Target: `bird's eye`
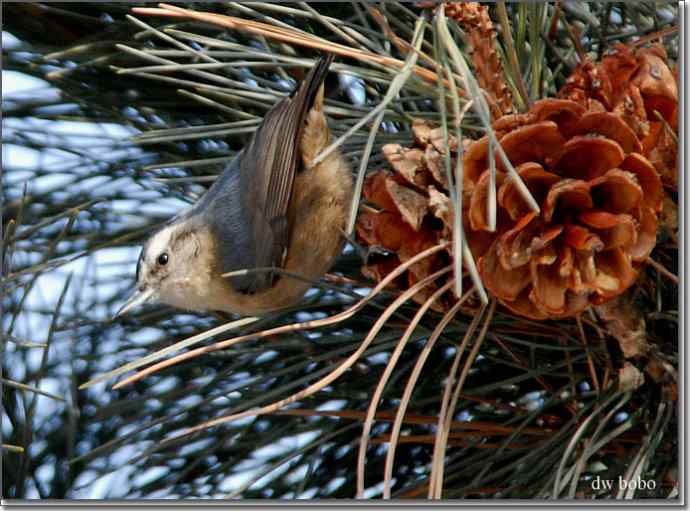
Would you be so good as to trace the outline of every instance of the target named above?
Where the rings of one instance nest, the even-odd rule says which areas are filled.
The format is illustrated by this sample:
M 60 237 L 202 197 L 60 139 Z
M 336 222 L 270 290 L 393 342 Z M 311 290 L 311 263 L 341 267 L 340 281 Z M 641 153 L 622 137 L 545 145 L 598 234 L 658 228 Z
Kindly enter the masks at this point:
M 166 265 L 169 259 L 169 258 L 168 254 L 164 252 L 159 255 L 157 260 L 158 264 L 162 266 Z

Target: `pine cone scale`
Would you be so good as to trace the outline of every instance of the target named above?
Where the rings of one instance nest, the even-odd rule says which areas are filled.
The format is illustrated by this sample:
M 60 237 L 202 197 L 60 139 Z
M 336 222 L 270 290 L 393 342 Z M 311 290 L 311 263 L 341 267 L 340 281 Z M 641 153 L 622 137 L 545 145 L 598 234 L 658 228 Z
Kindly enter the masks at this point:
M 650 207 L 640 207 L 637 213 L 636 222 L 638 229 L 637 240 L 632 246 L 628 247 L 628 251 L 634 262 L 643 262 L 650 254 L 656 244 L 656 237 L 658 221 L 657 215 Z
M 615 168 L 610 170 L 600 177 L 593 180 L 589 183 L 593 199 L 599 208 L 614 213 L 622 213 L 633 210 L 641 201 L 643 196 L 643 191 L 634 174 L 620 169 Z
M 539 204 L 542 202 L 551 187 L 560 180 L 559 176 L 547 171 L 539 164 L 535 162 L 526 162 L 516 168 L 517 173 L 531 194 Z M 520 218 L 530 211 L 529 205 L 524 198 L 520 195 L 513 179 L 509 177 L 498 190 L 497 195 L 497 200 L 499 204 L 508 214 L 512 220 L 516 220 Z
M 565 140 L 559 130 L 558 125 L 551 121 L 543 121 L 530 125 L 520 127 L 503 136 L 500 140 L 501 146 L 506 154 L 510 156 L 510 160 L 514 167 L 529 162 L 547 162 L 555 155 L 555 151 L 562 146 Z M 495 155 L 497 169 L 506 170 L 497 150 Z
M 501 264 L 505 270 L 511 270 L 524 265 L 528 263 L 532 252 L 532 241 L 540 229 L 537 221 L 533 221 L 536 217 L 536 213 L 528 213 L 511 229 L 498 238 L 498 245 L 496 247 Z
M 625 154 L 636 152 L 641 152 L 642 146 L 635 133 L 625 122 L 621 117 L 610 112 L 590 112 L 582 116 L 574 129 L 576 134 L 596 133 L 616 142 L 620 145 Z
M 515 300 L 520 293 L 530 284 L 531 277 L 528 265 L 524 264 L 510 269 L 505 269 L 501 263 L 497 248 L 499 241 L 495 240 L 491 247 L 486 254 L 478 263 L 478 267 L 483 277 L 485 285 L 491 289 L 495 289 L 495 295 L 500 299 L 510 301 Z
M 663 187 L 659 175 L 650 161 L 640 154 L 634 153 L 630 153 L 621 164 L 619 168 L 630 172 L 635 175 L 637 181 L 643 192 L 642 203 L 656 212 L 660 211 L 663 199 Z
M 590 180 L 600 176 L 610 169 L 619 166 L 625 158 L 625 154 L 618 142 L 596 135 L 576 135 L 563 145 L 561 152 L 555 160 L 553 167 L 557 174 L 562 176 Z

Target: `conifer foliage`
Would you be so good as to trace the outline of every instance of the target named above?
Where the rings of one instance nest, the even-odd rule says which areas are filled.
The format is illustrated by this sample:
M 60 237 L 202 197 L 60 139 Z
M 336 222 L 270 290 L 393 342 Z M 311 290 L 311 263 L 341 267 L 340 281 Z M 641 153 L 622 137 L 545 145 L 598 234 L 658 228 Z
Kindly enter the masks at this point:
M 678 498 L 678 74 L 678 6 L 671 2 L 542 2 L 405 2 L 263 3 L 3 3 L 2 414 L 3 498 L 479 498 Z M 132 289 L 139 247 L 155 227 L 198 198 L 245 143 L 269 108 L 292 90 L 324 50 L 337 55 L 326 82 L 325 111 L 337 146 L 351 163 L 357 181 L 344 254 L 297 308 L 255 319 L 190 313 L 155 305 L 118 320 L 111 317 Z

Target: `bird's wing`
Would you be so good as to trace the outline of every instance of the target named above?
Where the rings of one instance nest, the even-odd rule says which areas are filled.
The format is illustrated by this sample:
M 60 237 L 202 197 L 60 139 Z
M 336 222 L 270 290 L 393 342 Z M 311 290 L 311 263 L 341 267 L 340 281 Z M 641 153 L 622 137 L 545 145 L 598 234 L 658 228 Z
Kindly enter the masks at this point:
M 306 117 L 325 78 L 334 55 L 323 56 L 292 94 L 280 102 L 268 112 L 243 153 L 240 164 L 242 182 L 246 189 L 242 191 L 249 213 L 254 245 L 254 267 L 282 267 L 289 242 L 288 209 L 295 175 L 301 165 L 301 154 L 300 147 Z M 256 273 L 248 292 L 256 292 L 271 286 L 274 276 L 270 273 Z
M 288 209 L 295 175 L 301 164 L 301 140 L 306 117 L 323 82 L 332 59 L 332 54 L 322 58 L 290 96 L 280 102 L 268 112 L 247 146 L 230 162 L 221 175 L 193 209 L 190 215 L 200 214 L 211 228 L 216 242 L 215 260 L 221 273 L 226 273 L 234 270 L 282 266 L 289 241 Z M 236 290 L 249 293 L 258 292 L 271 286 L 275 277 L 271 272 L 259 272 L 230 278 L 230 282 Z
M 222 274 L 238 270 L 255 267 L 256 252 L 252 237 L 252 228 L 250 222 L 249 206 L 244 199 L 245 193 L 240 174 L 240 164 L 243 154 L 239 153 L 228 163 L 220 176 L 191 210 L 185 214 L 192 218 L 199 216 L 202 224 L 209 227 L 213 235 L 215 270 Z M 237 291 L 249 291 L 255 284 L 255 274 L 230 277 L 229 282 Z

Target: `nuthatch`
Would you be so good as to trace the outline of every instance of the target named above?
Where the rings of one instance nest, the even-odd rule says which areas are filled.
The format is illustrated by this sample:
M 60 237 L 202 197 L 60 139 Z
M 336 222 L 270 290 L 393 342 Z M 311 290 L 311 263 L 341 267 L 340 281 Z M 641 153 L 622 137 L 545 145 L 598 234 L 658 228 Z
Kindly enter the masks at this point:
M 350 167 L 337 149 L 317 165 L 311 166 L 315 158 L 330 142 L 330 133 L 323 110 L 324 90 L 323 83 L 334 56 L 328 55 L 321 58 L 297 88 L 268 112 L 249 143 L 228 165 L 222 174 L 194 206 L 172 218 L 145 243 L 138 262 L 135 292 L 117 314 L 122 315 L 146 301 L 156 301 L 187 310 L 225 311 L 245 315 L 257 315 L 296 304 L 310 287 L 310 281 L 316 281 L 331 267 L 344 245 L 344 230 L 353 187 Z M 259 271 L 228 277 L 222 274 L 242 269 L 270 268 L 282 268 L 286 273 L 275 271 Z M 287 272 L 302 276 L 304 280 L 289 276 Z

